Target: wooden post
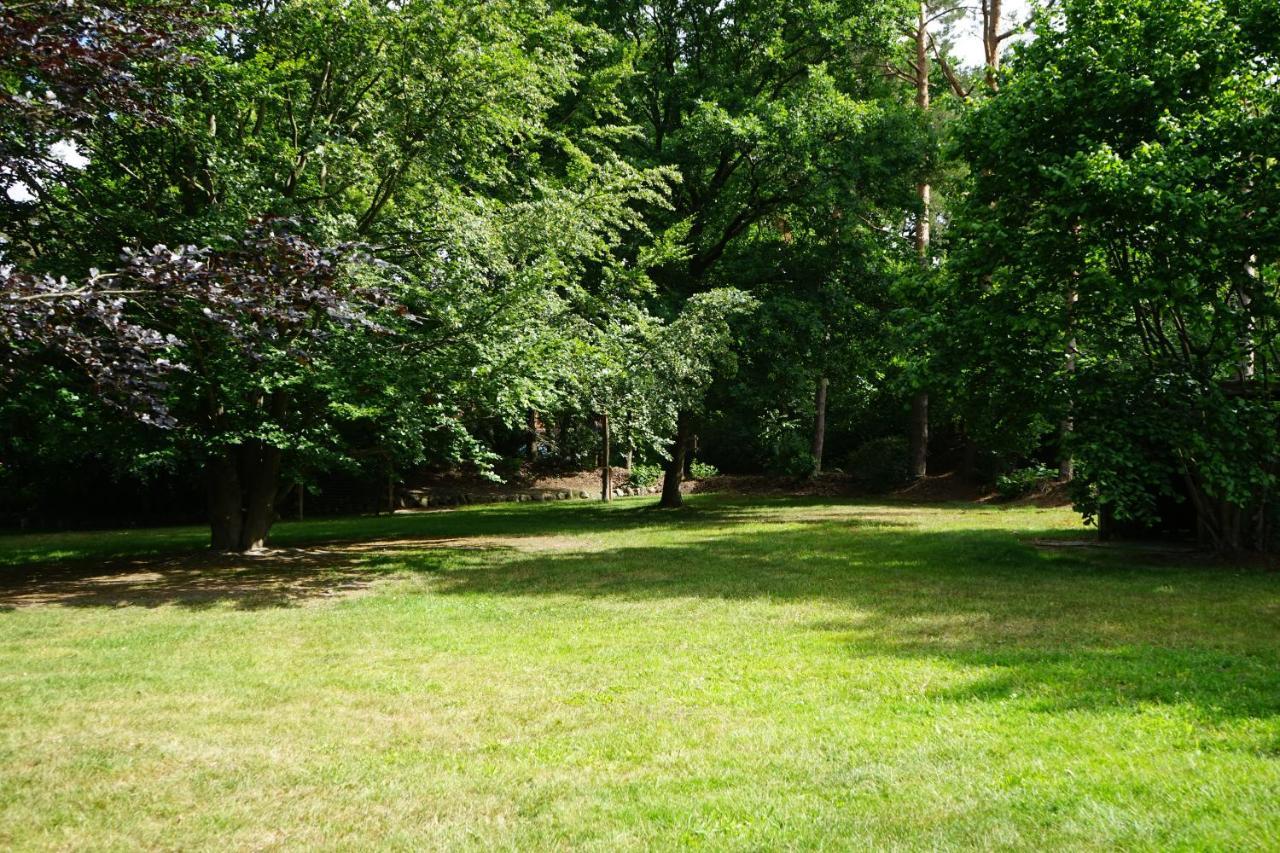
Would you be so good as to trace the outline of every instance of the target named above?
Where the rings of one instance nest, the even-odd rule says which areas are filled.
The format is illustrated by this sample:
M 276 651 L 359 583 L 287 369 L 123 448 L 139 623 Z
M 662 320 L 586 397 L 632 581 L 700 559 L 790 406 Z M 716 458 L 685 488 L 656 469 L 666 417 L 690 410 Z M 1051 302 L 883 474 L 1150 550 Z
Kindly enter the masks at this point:
M 602 413 L 601 418 L 602 442 L 602 500 L 606 502 L 611 501 L 613 493 L 611 458 L 611 441 L 609 417 L 607 413 Z

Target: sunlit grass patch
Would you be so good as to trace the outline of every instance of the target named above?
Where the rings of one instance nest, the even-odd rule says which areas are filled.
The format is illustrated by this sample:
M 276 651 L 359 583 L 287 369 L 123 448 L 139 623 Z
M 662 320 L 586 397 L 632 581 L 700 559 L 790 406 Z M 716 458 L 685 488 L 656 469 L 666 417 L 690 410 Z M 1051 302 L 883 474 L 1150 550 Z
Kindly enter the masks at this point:
M 1007 847 L 1270 848 L 1280 839 L 1280 577 L 1263 571 L 1034 546 L 1032 540 L 1080 532 L 1069 511 L 696 497 L 687 512 L 655 512 L 648 501 L 507 507 L 284 525 L 278 555 L 227 565 L 192 554 L 196 530 L 0 540 L 6 583 L 1 595 L 0 666 L 0 843 L 12 847 L 466 847 L 551 848 Z M 32 569 L 29 560 L 71 551 L 76 559 Z

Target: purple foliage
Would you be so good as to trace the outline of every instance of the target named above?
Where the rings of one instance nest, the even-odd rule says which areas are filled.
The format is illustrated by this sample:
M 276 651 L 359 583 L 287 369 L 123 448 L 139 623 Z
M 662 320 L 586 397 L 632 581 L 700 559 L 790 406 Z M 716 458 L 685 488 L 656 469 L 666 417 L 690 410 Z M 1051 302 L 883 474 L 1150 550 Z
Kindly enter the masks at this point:
M 307 348 L 336 328 L 360 325 L 377 330 L 370 313 L 389 304 L 387 293 L 375 287 L 341 287 L 343 261 L 361 256 L 357 246 L 319 247 L 290 230 L 289 220 L 270 220 L 253 224 L 240 239 L 223 249 L 158 246 L 146 252 L 128 252 L 118 273 L 93 273 L 82 283 L 9 271 L 0 272 L 0 384 L 21 380 L 22 370 L 38 359 L 69 367 L 84 375 L 103 399 L 159 426 L 174 425 L 164 403 L 167 376 L 186 368 L 183 363 L 194 348 L 221 348 L 221 354 L 252 366 L 269 350 L 305 361 Z

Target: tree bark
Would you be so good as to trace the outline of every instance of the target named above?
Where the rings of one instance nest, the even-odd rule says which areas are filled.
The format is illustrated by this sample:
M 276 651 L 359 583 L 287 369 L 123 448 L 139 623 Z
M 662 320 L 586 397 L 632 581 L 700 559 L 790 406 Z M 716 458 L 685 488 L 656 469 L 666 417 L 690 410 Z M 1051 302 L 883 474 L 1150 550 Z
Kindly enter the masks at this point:
M 1000 46 L 1006 36 L 1001 33 L 1003 0 L 982 0 L 983 26 L 983 39 L 985 74 L 985 82 L 992 92 L 998 91 L 998 74 L 1000 66 Z
M 677 420 L 677 432 L 671 452 L 671 458 L 667 460 L 660 506 L 667 508 L 679 508 L 684 504 L 681 489 L 684 475 L 689 437 L 691 431 L 692 419 L 688 412 L 680 411 Z
M 909 440 L 911 451 L 911 475 L 918 480 L 928 475 L 927 463 L 929 426 L 928 414 L 930 396 L 926 390 L 919 390 L 913 398 Z M 928 6 L 925 0 L 920 1 L 918 26 L 916 32 L 916 59 L 915 78 L 917 89 L 917 106 L 926 113 L 931 109 L 930 66 L 928 54 Z M 921 209 L 916 225 L 916 249 L 921 266 L 928 267 L 931 239 L 931 209 L 932 193 L 930 183 L 923 183 L 918 186 Z
M 1069 446 L 1071 436 L 1074 430 L 1074 419 L 1072 415 L 1070 398 L 1067 404 L 1067 413 L 1060 426 L 1059 445 L 1059 476 L 1062 481 L 1072 481 L 1075 472 L 1074 463 Z M 1074 335 L 1075 307 L 1078 297 L 1078 293 L 1074 288 L 1068 292 L 1067 303 L 1067 325 L 1068 339 L 1065 366 L 1068 382 L 1068 392 L 1070 395 L 1071 379 L 1077 370 L 1078 352 L 1077 340 Z
M 611 440 L 609 416 L 605 413 L 601 415 L 602 447 L 603 464 L 602 469 L 602 500 L 606 502 L 612 501 L 613 491 L 611 459 Z
M 826 415 L 829 380 L 825 377 L 818 379 L 815 401 L 816 414 L 811 452 L 813 459 L 813 473 L 815 477 L 822 473 L 822 468 L 825 440 Z
M 282 450 L 257 439 L 226 449 L 210 458 L 206 464 L 208 488 L 211 546 L 215 551 L 242 552 L 261 550 L 266 547 L 269 533 L 274 521 L 279 490 Z M 270 416 L 279 422 L 287 412 L 288 398 L 283 392 L 276 391 L 269 400 Z
M 910 474 L 915 479 L 925 478 L 928 472 L 927 461 L 929 434 L 929 396 L 927 392 L 918 392 L 912 400 L 910 431 Z
M 281 454 L 280 449 L 261 442 L 253 442 L 249 447 L 249 452 L 241 455 L 245 463 L 241 476 L 244 486 L 245 512 L 238 551 L 245 552 L 259 551 L 265 549 L 275 514 L 275 500 L 278 488 Z
M 206 475 L 211 537 L 210 545 L 214 551 L 227 552 L 238 550 L 241 539 L 243 520 L 242 496 L 235 450 L 227 449 L 211 457 L 206 464 Z
M 537 413 L 534 409 L 529 409 L 527 415 L 527 442 L 526 451 L 527 461 L 532 463 L 537 461 L 538 427 L 538 418 Z

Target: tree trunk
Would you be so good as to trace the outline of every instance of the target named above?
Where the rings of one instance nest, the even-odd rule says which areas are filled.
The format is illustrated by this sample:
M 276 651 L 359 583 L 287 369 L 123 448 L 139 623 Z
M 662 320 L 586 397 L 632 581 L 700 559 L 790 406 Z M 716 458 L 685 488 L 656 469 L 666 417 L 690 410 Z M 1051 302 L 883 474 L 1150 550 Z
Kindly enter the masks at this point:
M 279 487 L 282 453 L 279 448 L 258 440 L 254 440 L 229 448 L 211 457 L 206 464 L 208 487 L 211 545 L 214 550 L 228 552 L 243 552 L 261 550 L 266 547 L 268 536 L 275 519 L 277 500 L 281 498 Z M 288 400 L 287 395 L 277 390 L 269 399 L 270 415 L 278 424 L 286 415 Z
M 527 442 L 526 451 L 527 461 L 532 463 L 537 461 L 538 429 L 538 418 L 537 413 L 534 409 L 529 409 L 527 415 Z
M 671 458 L 667 460 L 660 506 L 666 508 L 679 508 L 684 504 L 680 487 L 683 481 L 692 418 L 688 412 L 682 411 L 678 415 L 676 436 L 671 452 Z
M 913 479 L 920 479 L 926 477 L 928 472 L 927 459 L 929 436 L 929 396 L 927 392 L 919 392 L 912 399 L 910 430 L 910 473 Z
M 816 410 L 814 431 L 811 452 L 813 459 L 813 472 L 814 476 L 821 474 L 825 441 L 826 415 L 829 380 L 824 377 L 818 380 L 815 401 Z
M 1002 10 L 1003 0 L 982 0 L 983 26 L 983 38 L 985 77 L 986 84 L 993 92 L 998 90 L 998 74 L 1000 66 L 1000 46 L 1003 40 L 1003 35 L 1000 31 L 1002 23 Z
M 243 520 L 243 509 L 240 482 L 235 450 L 227 449 L 209 459 L 206 464 L 207 489 L 211 536 L 210 546 L 214 551 L 227 552 L 239 550 Z
M 1069 397 L 1067 414 L 1060 426 L 1059 449 L 1059 476 L 1062 481 L 1070 481 L 1075 477 L 1074 461 L 1069 446 L 1074 427 L 1074 419 L 1072 415 L 1071 402 Z M 1073 288 L 1068 294 L 1067 303 L 1067 322 L 1068 340 L 1065 367 L 1068 383 L 1068 393 L 1071 394 L 1071 379 L 1077 370 L 1078 350 L 1077 340 L 1074 335 L 1075 307 L 1079 293 Z
M 1239 371 L 1240 382 L 1249 382 L 1255 378 L 1257 373 L 1257 346 L 1254 336 L 1255 329 L 1252 314 L 1253 292 L 1256 288 L 1260 276 L 1257 266 L 1257 256 L 1252 254 L 1245 266 L 1245 275 L 1249 285 L 1238 290 L 1238 302 L 1242 312 L 1245 316 L 1243 333 L 1241 341 L 1242 356 Z
M 913 398 L 909 440 L 911 451 L 911 476 L 917 480 L 928 475 L 927 463 L 929 426 L 929 393 L 920 389 Z M 917 88 L 917 106 L 926 113 L 931 109 L 930 66 L 928 54 L 928 4 L 923 0 L 920 4 L 918 26 L 916 32 L 916 63 L 915 76 Z M 915 241 L 918 257 L 922 266 L 928 267 L 931 238 L 931 184 L 923 183 L 918 186 L 921 209 L 916 225 Z
M 601 415 L 602 447 L 603 464 L 602 469 L 602 500 L 606 502 L 612 501 L 613 491 L 611 459 L 611 438 L 609 417 L 607 413 Z
M 249 446 L 250 452 L 242 454 L 243 465 L 241 475 L 245 496 L 245 512 L 238 551 L 246 552 L 259 551 L 265 549 L 271 527 L 275 518 L 275 500 L 278 488 L 281 454 L 279 448 L 260 442 L 254 442 Z

